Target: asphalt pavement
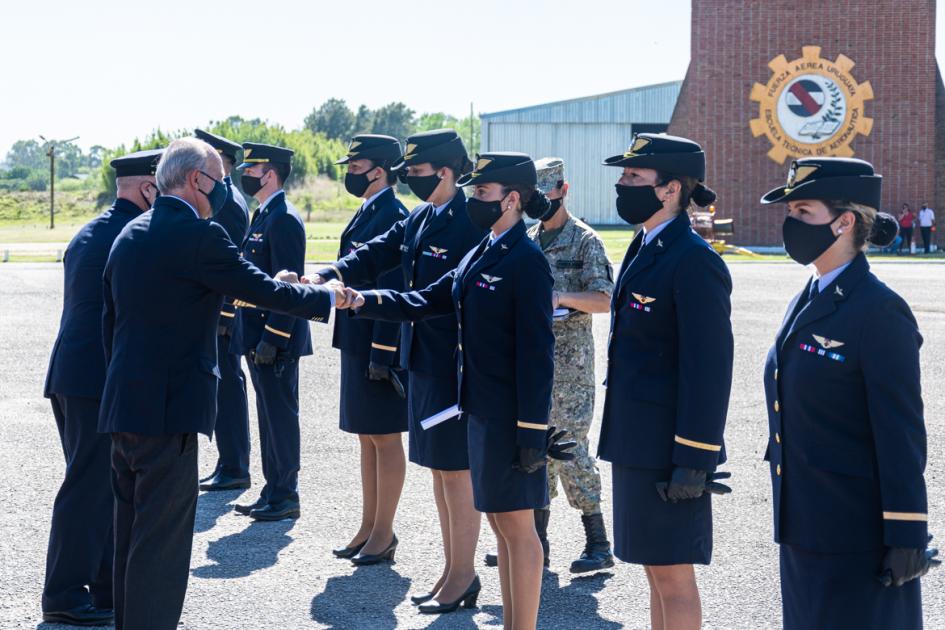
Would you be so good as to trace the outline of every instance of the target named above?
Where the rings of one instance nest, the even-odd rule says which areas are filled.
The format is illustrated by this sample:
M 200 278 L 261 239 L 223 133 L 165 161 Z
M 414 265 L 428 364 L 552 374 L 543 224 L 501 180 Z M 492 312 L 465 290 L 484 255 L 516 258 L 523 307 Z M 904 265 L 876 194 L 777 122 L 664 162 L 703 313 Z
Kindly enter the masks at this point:
M 252 490 L 204 494 L 199 497 L 190 582 L 180 627 L 188 630 L 333 628 L 337 629 L 502 628 L 500 597 L 496 571 L 479 564 L 483 587 L 478 609 L 436 617 L 421 616 L 405 596 L 429 589 L 441 571 L 440 539 L 429 472 L 410 464 L 395 527 L 400 542 L 395 565 L 356 568 L 332 556 L 330 549 L 348 541 L 359 524 L 360 500 L 357 440 L 338 429 L 338 353 L 330 347 L 330 326 L 312 324 L 315 355 L 301 362 L 302 458 L 301 484 L 302 518 L 297 521 L 258 524 L 232 511 L 231 503 L 255 498 L 262 481 L 253 411 Z M 49 353 L 57 332 L 62 300 L 62 265 L 50 264 L 0 264 L 0 580 L 0 628 L 59 630 L 68 627 L 41 623 L 40 599 L 51 508 L 65 465 L 49 403 L 41 395 Z M 771 535 L 770 483 L 762 457 L 768 433 L 761 379 L 764 359 L 791 295 L 802 287 L 807 272 L 793 264 L 744 263 L 731 265 L 734 280 L 733 315 L 736 346 L 735 373 L 726 437 L 733 494 L 715 500 L 715 545 L 712 565 L 697 568 L 706 628 L 776 628 L 780 626 L 777 550 Z M 543 582 L 540 629 L 648 628 L 647 583 L 641 567 L 619 563 L 612 571 L 586 577 L 571 577 L 567 568 L 584 546 L 580 518 L 560 493 L 553 505 L 550 527 L 552 562 Z M 879 263 L 873 270 L 911 303 L 926 341 L 922 353 L 923 387 L 929 438 L 928 482 L 931 531 L 945 535 L 945 264 Z M 926 628 L 945 628 L 945 571 L 944 567 L 923 580 Z M 603 378 L 608 316 L 594 316 L 598 384 Z M 201 437 L 200 472 L 205 475 L 216 461 L 215 447 Z M 609 464 L 601 464 L 608 529 L 611 521 Z M 484 519 L 478 556 L 493 547 L 493 537 Z M 599 387 L 593 441 L 598 435 L 604 389 Z M 876 335 L 882 335 L 882 322 L 876 322 Z

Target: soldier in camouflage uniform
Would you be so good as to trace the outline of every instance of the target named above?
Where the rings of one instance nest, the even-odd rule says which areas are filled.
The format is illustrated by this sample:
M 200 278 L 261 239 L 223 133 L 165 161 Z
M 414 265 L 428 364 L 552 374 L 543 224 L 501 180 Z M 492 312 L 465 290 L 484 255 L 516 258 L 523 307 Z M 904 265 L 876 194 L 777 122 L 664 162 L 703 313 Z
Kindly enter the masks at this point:
M 570 505 L 581 512 L 586 536 L 586 546 L 580 558 L 571 564 L 571 573 L 583 573 L 613 567 L 613 559 L 601 511 L 601 481 L 594 456 L 589 451 L 588 434 L 593 417 L 595 393 L 594 348 L 591 313 L 610 312 L 610 301 L 614 286 L 612 270 L 600 237 L 587 225 L 570 214 L 565 206 L 568 185 L 564 180 L 564 162 L 558 158 L 545 158 L 536 162 L 538 186 L 552 201 L 552 207 L 540 223 L 529 228 L 528 235 L 544 250 L 554 277 L 555 376 L 549 425 L 569 432 L 568 438 L 577 441 L 574 459 L 569 461 L 549 460 L 547 468 L 550 498 L 556 497 L 559 477 Z M 536 527 L 544 549 L 547 567 L 549 548 L 547 530 L 551 506 L 535 511 Z

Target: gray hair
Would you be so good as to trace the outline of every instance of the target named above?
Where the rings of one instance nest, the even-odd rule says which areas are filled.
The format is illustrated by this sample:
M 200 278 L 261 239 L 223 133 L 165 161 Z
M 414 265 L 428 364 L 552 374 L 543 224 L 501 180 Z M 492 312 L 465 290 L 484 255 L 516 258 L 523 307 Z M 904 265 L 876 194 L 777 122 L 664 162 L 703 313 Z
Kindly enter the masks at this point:
M 165 149 L 157 167 L 155 176 L 157 187 L 162 194 L 166 194 L 173 190 L 183 187 L 189 174 L 195 170 L 202 170 L 211 156 L 216 154 L 215 150 L 207 143 L 194 137 L 185 137 L 174 141 Z

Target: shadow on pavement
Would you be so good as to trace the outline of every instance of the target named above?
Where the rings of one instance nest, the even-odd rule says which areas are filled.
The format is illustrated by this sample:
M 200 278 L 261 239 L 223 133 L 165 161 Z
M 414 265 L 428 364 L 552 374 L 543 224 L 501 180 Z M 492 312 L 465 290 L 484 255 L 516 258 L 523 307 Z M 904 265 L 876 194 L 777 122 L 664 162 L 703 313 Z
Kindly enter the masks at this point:
M 324 590 L 313 598 L 310 611 L 312 619 L 336 630 L 355 628 L 394 629 L 398 624 L 393 610 L 403 603 L 411 583 L 410 579 L 402 576 L 389 564 L 358 567 L 349 575 L 331 577 L 326 581 Z
M 194 534 L 206 532 L 213 528 L 219 518 L 223 515 L 233 510 L 231 502 L 238 498 L 246 490 L 201 492 L 198 497 L 194 529 Z
M 608 581 L 615 574 L 608 572 L 601 572 L 579 577 L 574 577 L 567 586 L 561 588 L 559 574 L 546 571 L 543 579 L 541 603 L 539 611 L 538 628 L 592 628 L 596 630 L 617 630 L 623 628 L 622 624 L 602 618 L 598 612 L 598 601 L 594 595 L 602 590 Z
M 213 563 L 192 569 L 192 575 L 199 578 L 220 579 L 245 577 L 258 570 L 273 566 L 278 562 L 278 553 L 294 540 L 287 533 L 296 525 L 293 519 L 274 522 L 265 522 L 251 521 L 243 531 L 223 537 L 210 543 L 205 556 Z

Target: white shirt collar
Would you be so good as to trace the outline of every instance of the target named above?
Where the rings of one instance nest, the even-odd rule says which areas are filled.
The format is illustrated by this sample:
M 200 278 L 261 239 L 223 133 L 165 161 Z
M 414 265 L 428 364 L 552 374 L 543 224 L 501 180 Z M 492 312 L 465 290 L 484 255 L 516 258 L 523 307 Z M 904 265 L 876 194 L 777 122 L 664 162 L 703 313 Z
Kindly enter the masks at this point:
M 201 218 L 198 212 L 190 203 L 183 199 L 179 197 L 172 195 L 163 195 L 170 198 L 175 199 L 181 202 L 191 209 L 197 217 L 198 219 L 202 219 Z
M 492 246 L 513 228 L 510 227 L 505 230 L 499 234 L 494 236 L 490 232 L 490 238 L 489 245 Z
M 434 212 L 436 216 L 440 215 L 444 209 L 448 206 L 449 206 L 452 201 L 452 199 L 450 199 L 450 200 L 443 204 L 443 205 L 435 207 Z
M 648 245 L 651 241 L 655 239 L 660 232 L 670 223 L 674 220 L 671 218 L 658 225 L 651 230 L 647 230 L 644 226 L 643 230 L 644 232 L 644 245 Z
M 822 276 L 819 277 L 815 269 L 814 278 L 818 283 L 818 288 L 819 292 L 823 292 L 825 288 L 831 284 L 838 276 L 852 264 L 852 261 L 847 263 L 828 272 Z
M 267 206 L 272 200 L 276 196 L 285 190 L 280 188 L 280 189 L 271 194 L 271 195 L 260 204 L 259 208 L 261 212 L 265 210 Z
M 388 186 L 373 195 L 364 201 L 361 208 L 367 208 L 378 198 L 392 187 Z

